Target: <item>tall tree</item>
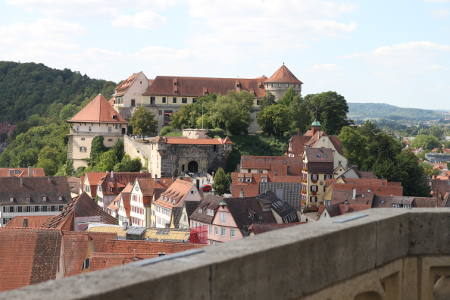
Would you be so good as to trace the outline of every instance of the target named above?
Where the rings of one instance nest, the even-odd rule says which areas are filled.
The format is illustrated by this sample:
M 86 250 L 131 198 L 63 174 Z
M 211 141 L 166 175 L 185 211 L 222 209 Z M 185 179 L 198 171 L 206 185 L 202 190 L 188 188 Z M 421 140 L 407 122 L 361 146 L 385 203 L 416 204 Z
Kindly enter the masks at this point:
M 430 135 L 426 135 L 420 134 L 422 135 L 417 135 L 412 142 L 412 146 L 416 148 L 421 148 L 425 150 L 431 150 L 435 148 L 440 148 L 441 144 L 438 139 L 434 136 Z
M 257 117 L 257 121 L 262 130 L 266 133 L 270 135 L 279 136 L 283 135 L 289 128 L 289 120 L 288 116 L 289 114 L 289 110 L 287 106 L 279 104 L 275 104 L 277 105 L 272 105 L 264 107 Z
M 217 194 L 222 195 L 229 192 L 230 182 L 228 177 L 223 168 L 218 168 L 214 176 L 214 180 L 213 187 L 214 190 Z
M 347 119 L 348 107 L 347 103 L 344 97 L 335 92 L 329 91 L 323 93 L 307 95 L 304 99 L 310 113 L 315 118 L 319 121 L 326 132 L 331 135 L 339 134 L 341 128 L 350 124 L 351 122 Z
M 132 127 L 133 134 L 143 136 L 151 136 L 156 135 L 157 131 L 157 122 L 155 119 L 153 114 L 144 107 L 140 106 L 135 111 L 130 121 L 130 124 Z

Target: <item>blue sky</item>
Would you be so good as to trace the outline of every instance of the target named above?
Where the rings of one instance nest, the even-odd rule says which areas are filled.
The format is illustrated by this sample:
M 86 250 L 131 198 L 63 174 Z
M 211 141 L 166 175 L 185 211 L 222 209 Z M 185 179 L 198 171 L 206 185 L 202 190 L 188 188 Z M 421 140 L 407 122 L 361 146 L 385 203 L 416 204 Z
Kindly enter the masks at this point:
M 24 62 L 40 62 L 55 68 L 70 68 L 92 77 L 119 81 L 138 71 L 143 71 L 150 78 L 160 75 L 235 77 L 247 77 L 270 76 L 283 62 L 304 82 L 303 94 L 333 90 L 345 96 L 349 102 L 382 102 L 400 106 L 450 110 L 450 0 L 363 0 L 357 1 L 285 0 L 139 0 L 0 0 L 0 59 Z

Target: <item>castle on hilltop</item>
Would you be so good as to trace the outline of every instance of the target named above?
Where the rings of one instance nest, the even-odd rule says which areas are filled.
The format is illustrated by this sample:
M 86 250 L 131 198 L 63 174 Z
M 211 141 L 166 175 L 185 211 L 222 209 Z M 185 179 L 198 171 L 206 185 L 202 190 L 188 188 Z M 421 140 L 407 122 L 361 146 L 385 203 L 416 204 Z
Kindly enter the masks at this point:
M 185 105 L 193 103 L 200 97 L 210 94 L 225 94 L 230 91 L 245 91 L 249 92 L 255 96 L 253 106 L 257 112 L 261 103 L 261 99 L 269 92 L 274 95 L 276 100 L 280 99 L 289 88 L 293 88 L 299 95 L 301 92 L 302 82 L 283 64 L 272 76 L 268 78 L 264 76 L 252 79 L 238 78 L 185 77 L 175 76 L 156 76 L 155 79 L 148 79 L 143 72 L 135 73 L 118 85 L 110 102 L 114 107 L 125 119 L 129 119 L 132 115 L 135 108 L 139 106 L 143 106 L 150 110 L 155 116 L 158 122 L 159 128 L 169 124 L 171 119 L 171 115 L 176 112 Z M 252 117 L 253 121 L 249 129 L 249 133 L 254 133 L 258 129 L 255 121 L 256 117 L 256 112 L 252 112 Z

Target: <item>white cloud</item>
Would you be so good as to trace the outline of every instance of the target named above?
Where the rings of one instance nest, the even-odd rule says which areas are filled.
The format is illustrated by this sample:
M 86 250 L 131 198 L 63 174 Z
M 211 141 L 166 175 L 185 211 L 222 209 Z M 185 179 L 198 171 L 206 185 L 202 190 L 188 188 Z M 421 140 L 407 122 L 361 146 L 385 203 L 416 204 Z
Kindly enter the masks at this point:
M 378 48 L 373 51 L 373 55 L 377 56 L 400 55 L 408 54 L 412 54 L 420 52 L 422 53 L 426 51 L 426 52 L 433 51 L 450 51 L 450 45 L 443 45 L 435 43 L 428 41 L 415 41 L 387 46 L 383 46 Z
M 117 17 L 132 7 L 135 10 L 163 10 L 173 5 L 179 1 L 177 0 L 135 0 L 131 3 L 127 0 L 52 0 L 7 0 L 8 4 L 17 6 L 32 12 L 39 12 L 52 17 L 63 17 L 67 18 L 89 16 Z
M 66 51 L 78 47 L 71 39 L 75 36 L 83 35 L 86 32 L 84 28 L 78 24 L 62 21 L 50 19 L 39 19 L 30 23 L 18 23 L 6 26 L 0 26 L 0 36 L 3 36 L 0 40 L 0 47 L 2 51 L 0 55 L 8 59 L 17 59 L 32 60 L 42 56 L 51 57 L 54 55 L 61 55 L 61 51 Z
M 438 10 L 434 10 L 432 13 L 434 17 L 439 18 L 446 18 L 450 16 L 450 10 L 446 9 L 440 9 Z
M 312 66 L 312 70 L 317 71 L 334 71 L 338 69 L 338 66 L 335 64 L 315 64 Z
M 155 29 L 166 23 L 166 18 L 152 11 L 143 11 L 132 15 L 121 15 L 114 19 L 112 23 L 114 27 L 131 27 L 139 29 L 146 29 L 150 30 Z

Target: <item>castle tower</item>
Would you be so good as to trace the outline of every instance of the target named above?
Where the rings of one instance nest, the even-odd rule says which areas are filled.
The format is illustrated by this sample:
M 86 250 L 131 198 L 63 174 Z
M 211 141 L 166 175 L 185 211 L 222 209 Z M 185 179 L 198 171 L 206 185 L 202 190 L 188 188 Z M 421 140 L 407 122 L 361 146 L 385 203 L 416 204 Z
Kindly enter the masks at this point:
M 127 123 L 122 117 L 103 96 L 99 94 L 73 117 L 67 121 L 70 125 L 70 132 L 68 136 L 68 159 L 72 160 L 74 169 L 87 166 L 87 161 L 90 156 L 92 141 L 96 136 L 103 136 L 105 147 L 112 147 L 119 139 L 123 139 L 123 135 L 127 133 Z
M 303 83 L 283 64 L 270 78 L 266 79 L 264 83 L 265 89 L 267 91 L 274 95 L 276 100 L 282 98 L 285 93 L 289 88 L 293 88 L 298 94 L 301 94 L 301 86 Z

